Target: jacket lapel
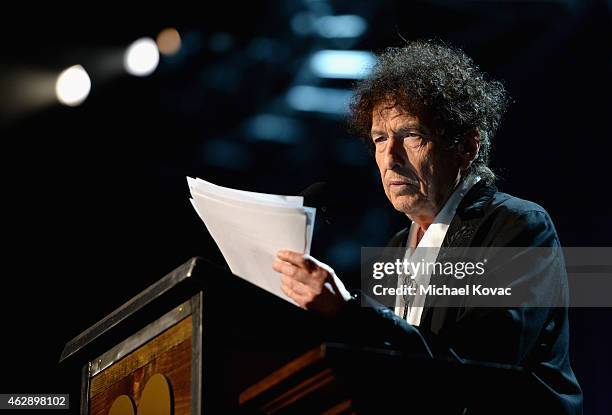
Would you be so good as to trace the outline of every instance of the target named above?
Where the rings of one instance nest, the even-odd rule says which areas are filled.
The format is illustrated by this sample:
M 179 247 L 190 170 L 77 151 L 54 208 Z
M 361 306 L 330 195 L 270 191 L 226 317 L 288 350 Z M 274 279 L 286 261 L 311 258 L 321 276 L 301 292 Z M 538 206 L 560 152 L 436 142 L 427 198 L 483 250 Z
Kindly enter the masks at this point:
M 457 207 L 455 215 L 452 220 L 441 247 L 466 247 L 471 246 L 471 242 L 474 235 L 483 218 L 485 208 L 490 202 L 498 189 L 493 185 L 487 185 L 478 181 L 469 191 Z
M 474 236 L 484 218 L 485 210 L 497 192 L 497 188 L 493 185 L 488 185 L 482 182 L 477 182 L 465 196 L 458 206 L 455 215 L 452 220 L 442 244 L 441 248 L 455 248 L 468 247 L 472 246 Z M 447 308 L 432 308 L 434 297 L 427 297 L 421 319 L 420 327 L 424 327 L 435 333 L 436 333 L 442 328 L 444 323 L 454 311 Z

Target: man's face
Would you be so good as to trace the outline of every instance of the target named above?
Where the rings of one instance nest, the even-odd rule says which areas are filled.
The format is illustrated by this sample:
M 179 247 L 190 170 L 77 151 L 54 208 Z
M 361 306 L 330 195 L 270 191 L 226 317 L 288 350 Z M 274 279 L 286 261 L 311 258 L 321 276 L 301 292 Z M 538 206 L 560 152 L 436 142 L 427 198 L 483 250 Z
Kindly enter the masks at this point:
M 419 118 L 397 107 L 390 108 L 384 104 L 380 104 L 373 109 L 371 136 L 375 147 L 375 159 L 378 166 L 386 195 L 396 210 L 404 213 L 414 220 L 434 218 L 452 191 L 459 178 L 459 163 L 453 153 L 444 150 L 431 131 Z

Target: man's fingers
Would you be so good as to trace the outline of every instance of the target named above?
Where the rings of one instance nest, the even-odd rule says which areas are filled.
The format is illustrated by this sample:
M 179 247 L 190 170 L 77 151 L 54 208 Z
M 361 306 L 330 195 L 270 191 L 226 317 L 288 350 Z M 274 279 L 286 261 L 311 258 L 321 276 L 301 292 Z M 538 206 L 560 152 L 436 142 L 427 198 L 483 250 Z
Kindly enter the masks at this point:
M 318 283 L 318 279 L 316 278 L 314 273 L 286 262 L 275 260 L 272 267 L 274 270 L 284 275 L 286 275 L 304 284 L 316 287 Z
M 279 260 L 275 260 L 273 263 L 272 268 L 276 271 L 282 274 L 280 280 L 286 284 L 294 284 L 293 288 L 300 294 L 307 292 L 306 286 L 315 284 L 314 283 L 312 275 L 291 264 Z
M 305 284 L 301 282 L 296 280 L 289 276 L 283 274 L 281 277 L 281 284 L 289 287 L 292 291 L 301 296 L 308 294 L 308 289 Z
M 296 281 L 292 280 L 288 277 L 282 276 L 284 277 L 281 281 L 281 289 L 285 294 L 296 302 L 301 308 L 305 308 L 307 302 L 308 296 L 300 293 L 298 288 L 295 283 L 297 283 Z M 293 284 L 290 282 L 293 281 Z
M 290 263 L 298 267 L 303 268 L 309 271 L 313 271 L 316 266 L 313 262 L 308 259 L 304 258 L 304 254 L 292 251 L 286 250 L 281 250 L 277 253 L 277 257 L 282 260 Z
M 314 310 L 322 314 L 334 316 L 345 303 L 350 295 L 339 280 L 335 281 L 336 277 L 334 271 L 327 265 L 307 255 L 286 250 L 282 250 L 277 253 L 277 257 L 271 267 L 281 274 L 281 290 L 300 307 L 307 310 Z M 340 291 L 345 291 L 346 295 Z
M 272 265 L 272 268 L 276 271 L 285 275 L 287 275 L 293 277 L 297 273 L 298 269 L 293 265 L 289 263 L 277 260 L 275 260 Z

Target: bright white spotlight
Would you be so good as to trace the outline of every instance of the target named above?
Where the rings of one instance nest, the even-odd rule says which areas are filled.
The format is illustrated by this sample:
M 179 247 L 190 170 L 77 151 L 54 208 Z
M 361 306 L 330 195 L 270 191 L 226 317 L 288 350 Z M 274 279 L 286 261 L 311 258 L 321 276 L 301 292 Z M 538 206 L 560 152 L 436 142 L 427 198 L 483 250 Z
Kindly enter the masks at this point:
M 317 75 L 324 78 L 360 79 L 367 76 L 376 62 L 376 58 L 374 54 L 365 51 L 349 50 L 322 50 L 313 54 L 310 60 L 310 69 Z
M 141 38 L 132 43 L 125 53 L 124 60 L 125 69 L 131 74 L 137 76 L 146 76 L 152 73 L 157 67 L 159 60 L 159 53 L 158 48 L 154 40 L 150 38 Z
M 56 81 L 55 88 L 57 99 L 63 104 L 69 106 L 76 106 L 82 103 L 87 97 L 91 88 L 91 82 L 87 73 L 81 65 L 74 65 L 61 72 Z

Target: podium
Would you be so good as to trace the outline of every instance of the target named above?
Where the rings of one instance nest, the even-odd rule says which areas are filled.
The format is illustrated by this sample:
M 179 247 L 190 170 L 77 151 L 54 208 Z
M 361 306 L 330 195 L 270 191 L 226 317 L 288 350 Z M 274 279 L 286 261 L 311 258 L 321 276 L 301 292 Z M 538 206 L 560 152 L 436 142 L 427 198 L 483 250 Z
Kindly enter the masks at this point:
M 67 343 L 59 361 L 81 381 L 80 413 L 95 415 L 140 414 L 263 414 L 346 414 L 385 413 L 402 408 L 421 410 L 452 408 L 495 403 L 503 391 L 528 391 L 529 374 L 520 368 L 487 363 L 427 358 L 404 351 L 328 341 L 323 320 L 267 293 L 221 268 L 197 257 L 191 259 L 170 273 Z
M 139 407 L 152 404 L 141 400 L 141 396 L 148 397 L 147 388 L 159 387 L 166 400 L 154 405 L 166 405 L 169 400 L 174 414 L 225 413 L 238 411 L 238 396 L 241 391 L 264 376 L 320 342 L 316 319 L 294 306 L 252 285 L 224 269 L 201 258 L 195 256 L 162 278 L 66 344 L 60 358 L 60 364 L 75 377 L 80 375 L 80 414 L 107 415 L 115 402 L 139 414 Z

